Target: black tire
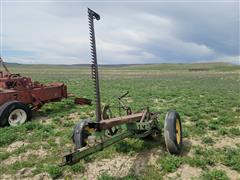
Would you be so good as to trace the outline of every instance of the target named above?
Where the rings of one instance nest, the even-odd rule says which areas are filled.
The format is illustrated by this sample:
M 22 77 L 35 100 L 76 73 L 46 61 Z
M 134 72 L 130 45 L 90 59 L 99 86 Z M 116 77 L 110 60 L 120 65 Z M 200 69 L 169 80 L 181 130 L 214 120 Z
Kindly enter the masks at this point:
M 30 108 L 25 104 L 18 101 L 11 101 L 4 104 L 0 107 L 0 125 L 1 127 L 9 125 L 15 126 L 18 125 L 25 123 L 27 121 L 31 120 L 32 116 L 32 112 Z M 13 118 L 9 117 L 13 115 L 14 111 L 18 111 L 17 110 L 21 113 L 25 114 L 24 115 L 24 118 L 20 121 L 16 121 L 14 124 L 13 121 L 10 120 Z
M 86 146 L 87 145 L 85 141 L 91 133 L 90 133 L 85 129 L 88 125 L 88 124 L 93 122 L 92 120 L 86 119 L 84 120 L 83 120 L 76 124 L 73 130 L 72 137 L 73 142 L 75 145 L 75 149 L 79 149 Z
M 166 147 L 169 153 L 173 154 L 178 155 L 181 153 L 182 149 L 182 129 L 181 120 L 179 115 L 178 112 L 174 111 L 173 111 L 166 113 L 164 128 L 164 136 Z

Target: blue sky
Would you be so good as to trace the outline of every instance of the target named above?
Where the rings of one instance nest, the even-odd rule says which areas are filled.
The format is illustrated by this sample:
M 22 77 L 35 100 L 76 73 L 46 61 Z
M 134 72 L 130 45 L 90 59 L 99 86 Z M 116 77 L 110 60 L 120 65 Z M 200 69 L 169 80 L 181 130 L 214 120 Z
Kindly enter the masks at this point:
M 89 38 L 87 20 L 87 7 L 91 8 L 101 15 L 101 20 L 95 23 L 98 57 L 99 63 L 104 64 L 162 63 L 181 63 L 204 62 L 215 62 L 215 61 L 239 63 L 239 1 L 180 1 L 142 2 L 136 1 L 126 2 L 81 2 L 73 1 L 69 2 L 53 1 L 12 1 L 2 0 L 1 5 L 1 53 L 4 59 L 8 62 L 47 64 L 75 64 L 90 63 Z

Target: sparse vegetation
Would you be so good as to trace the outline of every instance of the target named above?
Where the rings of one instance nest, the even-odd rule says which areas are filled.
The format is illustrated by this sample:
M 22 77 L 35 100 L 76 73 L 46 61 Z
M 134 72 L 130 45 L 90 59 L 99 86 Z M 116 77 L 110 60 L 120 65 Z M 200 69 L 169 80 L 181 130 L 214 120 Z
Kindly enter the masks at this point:
M 47 104 L 38 112 L 34 114 L 32 121 L 18 127 L 6 127 L 0 129 L 0 174 L 14 176 L 25 168 L 30 168 L 32 172 L 25 176 L 32 177 L 46 172 L 53 178 L 62 178 L 75 176 L 92 171 L 85 167 L 97 161 L 114 158 L 123 155 L 129 157 L 133 163 L 129 169 L 136 167 L 140 171 L 129 170 L 129 174 L 125 176 L 113 176 L 108 172 L 102 174 L 98 172 L 98 179 L 102 180 L 115 179 L 121 180 L 144 179 L 157 179 L 177 172 L 184 164 L 204 171 L 198 178 L 207 179 L 229 179 L 224 171 L 213 169 L 220 163 L 233 171 L 240 172 L 240 140 L 239 102 L 240 97 L 239 88 L 239 78 L 240 66 L 225 64 L 209 64 L 167 65 L 142 65 L 118 67 L 100 67 L 102 102 L 116 104 L 115 98 L 127 90 L 131 93 L 127 101 L 135 112 L 145 106 L 150 106 L 152 111 L 161 111 L 159 119 L 162 124 L 167 111 L 174 108 L 180 113 L 183 125 L 184 151 L 181 156 L 172 156 L 167 153 L 162 140 L 159 142 L 141 139 L 127 139 L 107 148 L 100 152 L 95 154 L 72 166 L 61 167 L 57 166 L 61 161 L 61 155 L 72 150 L 71 134 L 74 124 L 81 119 L 94 119 L 95 114 L 94 107 L 73 105 L 71 97 L 61 102 Z M 70 92 L 80 97 L 94 98 L 89 68 L 76 66 L 34 66 L 20 65 L 10 67 L 11 71 L 32 77 L 35 81 L 50 82 L 59 81 L 67 84 Z M 157 162 L 147 163 L 151 160 L 149 152 L 154 151 L 153 156 Z M 189 69 L 199 69 L 207 67 L 208 71 L 189 71 Z M 14 147 L 14 142 L 25 142 L 25 145 Z M 223 141 L 225 138 L 231 138 L 233 145 Z M 114 109 L 113 114 L 117 114 L 118 110 Z M 221 142 L 221 147 L 215 146 Z M 138 167 L 139 163 L 144 164 Z
M 240 172 L 240 147 L 233 149 L 231 149 L 227 148 L 223 150 L 225 158 L 224 159 L 224 163 L 226 166 L 230 166 L 231 167 L 239 172 Z
M 99 180 L 140 180 L 140 178 L 137 178 L 139 177 L 133 175 L 129 175 L 124 177 L 117 177 L 108 175 L 105 171 L 104 173 L 102 173 L 98 179 Z
M 213 170 L 204 172 L 201 177 L 203 180 L 230 180 L 230 179 L 226 174 L 224 171 L 220 170 L 215 170 L 215 169 Z
M 172 172 L 176 171 L 178 167 L 182 164 L 182 159 L 179 157 L 172 155 L 168 154 L 164 155 L 166 156 L 160 157 L 160 161 L 159 161 L 163 171 L 166 172 Z
M 202 138 L 202 142 L 206 144 L 213 144 L 214 142 L 214 141 L 211 137 L 207 136 L 206 136 Z
M 78 163 L 71 166 L 71 170 L 75 173 L 80 173 L 84 172 L 85 168 L 84 165 L 84 161 L 83 163 L 82 161 Z

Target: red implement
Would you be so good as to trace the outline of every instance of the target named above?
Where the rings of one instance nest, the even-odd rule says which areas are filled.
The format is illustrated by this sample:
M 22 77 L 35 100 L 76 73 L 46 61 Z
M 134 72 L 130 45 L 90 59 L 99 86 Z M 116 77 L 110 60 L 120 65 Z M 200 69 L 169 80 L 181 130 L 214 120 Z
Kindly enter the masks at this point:
M 25 104 L 31 105 L 31 109 L 38 109 L 45 103 L 49 102 L 58 101 L 62 99 L 67 97 L 67 86 L 62 83 L 56 83 L 44 84 L 37 82 L 32 82 L 31 78 L 27 77 L 22 77 L 19 75 L 15 74 L 11 74 L 0 72 L 0 106 L 9 101 L 17 100 Z
M 50 102 L 55 102 L 68 97 L 67 86 L 63 83 L 59 83 L 59 82 L 44 84 L 37 82 L 33 82 L 31 78 L 27 77 L 23 77 L 18 74 L 12 74 L 5 65 L 0 56 L 0 62 L 5 70 L 5 72 L 0 71 L 0 126 L 10 125 L 15 126 L 24 122 L 31 119 L 32 115 L 32 110 L 37 110 L 41 108 L 43 104 Z M 76 98 L 75 103 L 82 105 L 86 104 L 90 105 L 92 101 L 87 99 L 81 98 Z

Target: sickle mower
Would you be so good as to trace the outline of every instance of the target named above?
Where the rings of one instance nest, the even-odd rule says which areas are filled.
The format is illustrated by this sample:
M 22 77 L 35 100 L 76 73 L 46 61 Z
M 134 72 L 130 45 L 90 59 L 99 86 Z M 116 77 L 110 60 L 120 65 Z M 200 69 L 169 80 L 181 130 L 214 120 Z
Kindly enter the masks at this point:
M 125 111 L 125 115 L 117 117 L 113 118 L 112 115 L 111 108 L 108 104 L 101 109 L 99 81 L 96 48 L 94 26 L 94 19 L 100 20 L 100 16 L 92 10 L 88 8 L 88 15 L 90 36 L 90 40 L 92 63 L 92 78 L 94 83 L 96 100 L 96 120 L 94 121 L 89 119 L 83 120 L 76 124 L 73 130 L 72 139 L 75 146 L 75 150 L 69 153 L 64 155 L 62 165 L 70 165 L 75 163 L 87 156 L 103 149 L 126 138 L 130 137 L 141 138 L 149 136 L 158 137 L 163 127 L 160 126 L 158 119 L 159 113 L 150 112 L 148 107 L 137 113 L 133 113 L 130 107 L 124 104 L 122 100 L 128 93 L 128 92 L 118 98 L 119 104 L 119 111 Z M 182 128 L 179 114 L 175 110 L 167 113 L 165 119 L 164 132 L 164 136 L 167 149 L 171 154 L 180 154 L 182 149 Z

